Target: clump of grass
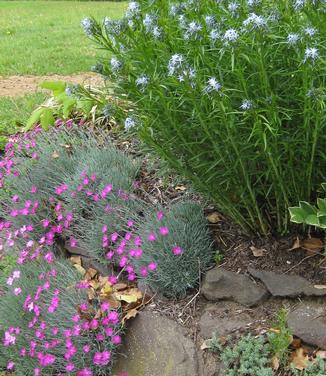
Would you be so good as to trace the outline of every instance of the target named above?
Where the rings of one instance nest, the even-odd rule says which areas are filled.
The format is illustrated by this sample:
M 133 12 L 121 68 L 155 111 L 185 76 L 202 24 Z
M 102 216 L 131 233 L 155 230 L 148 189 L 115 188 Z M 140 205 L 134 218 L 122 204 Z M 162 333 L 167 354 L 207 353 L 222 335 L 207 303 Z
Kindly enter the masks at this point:
M 326 6 L 320 1 L 260 1 L 216 2 L 208 0 L 179 2 L 161 0 L 149 3 L 143 0 L 131 2 L 124 17 L 118 21 L 107 18 L 97 23 L 92 17 L 82 21 L 86 34 L 113 57 L 103 61 L 98 71 L 108 79 L 116 96 L 129 101 L 130 111 L 125 122 L 126 129 L 138 129 L 144 141 L 181 174 L 190 179 L 200 191 L 206 194 L 216 203 L 217 207 L 247 231 L 257 231 L 263 234 L 288 231 L 289 222 L 288 207 L 300 200 L 307 201 L 315 196 L 317 187 L 324 181 L 326 139 L 324 135 L 326 114 L 325 109 L 325 45 L 326 27 L 323 21 Z
M 139 225 L 139 236 L 143 239 L 142 250 L 143 252 L 142 257 L 133 261 L 137 271 L 141 271 L 153 261 L 157 266 L 155 273 L 145 274 L 144 279 L 149 286 L 169 297 L 179 297 L 184 295 L 188 289 L 196 286 L 201 274 L 212 261 L 213 254 L 207 224 L 202 210 L 200 206 L 192 202 L 180 202 L 170 206 L 169 210 L 161 217 L 159 213 L 148 213 Z

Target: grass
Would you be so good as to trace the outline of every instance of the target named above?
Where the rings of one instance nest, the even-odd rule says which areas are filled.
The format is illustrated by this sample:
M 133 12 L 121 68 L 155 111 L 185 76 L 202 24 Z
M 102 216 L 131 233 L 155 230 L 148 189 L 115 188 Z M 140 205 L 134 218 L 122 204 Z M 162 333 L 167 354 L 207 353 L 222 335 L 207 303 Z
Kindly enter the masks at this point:
M 6 141 L 6 136 L 16 132 L 19 128 L 19 126 L 24 125 L 26 121 L 29 117 L 32 111 L 39 105 L 44 102 L 47 96 L 45 93 L 36 93 L 32 94 L 14 98 L 5 98 L 7 97 L 0 98 L 0 149 L 3 147 Z
M 54 73 L 67 75 L 79 72 L 89 71 L 91 66 L 96 62 L 96 57 L 99 53 L 85 36 L 79 22 L 86 16 L 93 16 L 98 19 L 107 16 L 111 18 L 119 18 L 126 7 L 126 2 L 98 2 L 94 1 L 88 2 L 62 1 L 0 1 L 0 76 L 31 74 L 36 75 L 42 75 Z

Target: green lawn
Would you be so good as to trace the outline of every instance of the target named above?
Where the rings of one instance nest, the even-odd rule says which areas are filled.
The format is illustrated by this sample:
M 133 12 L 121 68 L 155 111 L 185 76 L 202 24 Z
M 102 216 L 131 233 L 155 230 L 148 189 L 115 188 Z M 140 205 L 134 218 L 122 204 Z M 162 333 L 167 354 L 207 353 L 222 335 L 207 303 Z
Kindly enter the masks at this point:
M 61 74 L 69 74 L 91 70 L 90 66 L 94 64 L 99 53 L 83 33 L 80 22 L 85 16 L 93 16 L 99 20 L 107 16 L 111 18 L 119 18 L 126 7 L 126 2 L 98 2 L 52 1 L 6 1 L 0 0 L 0 75 L 18 75 L 28 74 L 41 75 L 54 73 Z
M 16 132 L 20 126 L 24 125 L 32 112 L 36 107 L 44 102 L 47 96 L 45 93 L 34 93 L 36 94 L 27 95 L 15 98 L 0 97 L 0 149 L 3 147 L 6 139 L 6 136 Z

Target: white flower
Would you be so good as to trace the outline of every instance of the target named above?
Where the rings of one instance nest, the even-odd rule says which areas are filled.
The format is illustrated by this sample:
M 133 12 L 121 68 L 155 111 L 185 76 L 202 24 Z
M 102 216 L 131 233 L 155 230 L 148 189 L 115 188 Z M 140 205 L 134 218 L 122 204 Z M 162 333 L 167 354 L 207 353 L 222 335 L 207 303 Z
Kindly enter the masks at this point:
M 311 48 L 306 48 L 304 56 L 304 62 L 305 62 L 309 59 L 311 59 L 313 61 L 319 57 L 319 52 L 317 48 L 313 47 Z
M 247 2 L 248 6 L 252 7 L 260 4 L 261 2 L 261 0 L 247 0 Z
M 199 32 L 202 30 L 202 26 L 198 23 L 194 21 L 193 21 L 188 24 L 188 25 L 184 35 L 184 39 L 188 40 L 189 39 L 192 37 L 197 37 Z
M 15 280 L 16 279 L 20 278 L 20 271 L 19 270 L 15 270 L 14 272 L 13 270 L 12 276 Z
M 236 2 L 231 2 L 230 4 L 229 2 L 228 9 L 229 10 L 231 14 L 235 14 L 235 13 L 238 9 L 239 8 L 239 4 Z
M 299 10 L 303 8 L 305 5 L 305 0 L 295 0 L 294 4 L 293 6 L 295 10 Z
M 124 128 L 127 130 L 128 130 L 136 126 L 136 121 L 131 117 L 127 117 L 125 120 L 124 124 Z
M 82 20 L 81 23 L 82 26 L 86 35 L 90 37 L 91 36 L 94 34 L 94 21 L 90 18 L 86 18 Z
M 217 29 L 213 29 L 210 33 L 209 36 L 210 40 L 214 42 L 218 39 L 220 38 L 220 34 L 218 30 Z
M 245 111 L 247 111 L 251 109 L 252 107 L 253 109 L 253 102 L 250 100 L 246 99 L 244 100 L 243 100 L 241 105 L 240 108 Z
M 290 45 L 294 45 L 300 40 L 300 36 L 299 35 L 294 33 L 290 33 L 289 35 L 288 33 L 287 39 L 287 43 Z
M 112 71 L 116 71 L 120 70 L 122 66 L 122 62 L 117 59 L 116 57 L 112 57 L 110 61 L 111 66 L 112 70 Z
M 229 42 L 233 42 L 237 40 L 239 36 L 239 33 L 234 29 L 228 29 L 224 34 L 223 39 Z
M 140 4 L 136 1 L 132 1 L 130 2 L 129 2 L 126 14 L 128 18 L 129 17 L 134 17 L 139 15 L 141 11 L 140 6 Z
M 149 83 L 149 77 L 145 75 L 141 75 L 143 76 L 138 77 L 135 82 L 136 82 L 136 86 L 140 88 L 141 91 L 142 89 L 142 92 Z
M 214 92 L 219 92 L 221 88 L 221 84 L 219 83 L 215 77 L 212 77 L 208 79 L 207 84 L 204 89 L 204 92 L 209 93 L 216 91 Z
M 253 28 L 262 28 L 266 27 L 267 23 L 265 18 L 262 16 L 256 15 L 255 13 L 251 13 L 248 18 L 244 21 L 243 20 L 243 25 L 246 26 L 252 25 Z
M 205 17 L 205 22 L 208 27 L 214 27 L 214 26 L 216 23 L 215 17 L 211 15 L 209 15 Z
M 146 14 L 143 21 L 143 24 L 145 27 L 146 32 L 150 32 L 152 29 L 156 21 L 156 20 L 152 15 L 148 14 Z
M 304 33 L 309 36 L 312 37 L 319 31 L 315 28 L 311 27 L 307 27 L 304 29 Z
M 156 26 L 153 29 L 152 33 L 155 38 L 157 39 L 161 38 L 162 34 L 162 29 L 160 27 Z
M 180 54 L 174 54 L 169 61 L 168 66 L 169 76 L 173 75 L 177 69 L 181 68 L 184 62 L 184 57 Z

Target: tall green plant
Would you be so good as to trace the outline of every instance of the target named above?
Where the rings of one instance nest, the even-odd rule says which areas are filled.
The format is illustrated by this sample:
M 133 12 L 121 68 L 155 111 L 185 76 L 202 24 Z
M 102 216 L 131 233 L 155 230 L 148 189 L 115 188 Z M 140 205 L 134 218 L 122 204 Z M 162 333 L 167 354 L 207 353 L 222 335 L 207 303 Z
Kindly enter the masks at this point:
M 143 139 L 176 170 L 193 181 L 197 188 L 208 195 L 221 210 L 246 230 L 253 230 L 265 234 L 271 231 L 286 232 L 289 224 L 288 206 L 300 200 L 309 200 L 315 193 L 316 187 L 325 179 L 325 78 L 326 74 L 325 45 L 326 27 L 323 21 L 326 9 L 325 1 L 277 1 L 261 0 L 219 1 L 211 0 L 175 2 L 164 0 L 148 1 L 130 2 L 125 17 L 117 22 L 106 17 L 101 24 L 89 18 L 82 22 L 86 34 L 104 49 L 110 51 L 112 58 L 96 66 L 98 72 L 110 79 L 115 95 L 129 101 L 131 112 L 126 119 L 125 125 L 128 129 L 136 125 Z

